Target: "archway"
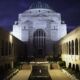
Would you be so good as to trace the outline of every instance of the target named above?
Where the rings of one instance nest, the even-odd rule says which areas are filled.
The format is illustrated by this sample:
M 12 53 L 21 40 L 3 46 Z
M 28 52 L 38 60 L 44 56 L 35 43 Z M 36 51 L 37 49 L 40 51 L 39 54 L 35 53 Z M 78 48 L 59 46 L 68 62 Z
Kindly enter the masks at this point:
M 80 65 L 76 64 L 76 71 L 79 72 L 79 66 Z
M 75 54 L 78 55 L 78 39 L 76 39 L 75 42 Z
M 34 56 L 39 57 L 44 57 L 45 55 L 45 51 L 46 43 L 45 39 L 46 41 L 46 35 L 44 30 L 42 29 L 38 29 L 34 32 L 33 37 L 33 44 L 35 51 L 34 52 Z
M 73 64 L 72 69 L 75 70 L 75 64 Z
M 68 67 L 71 68 L 71 64 L 70 62 Z

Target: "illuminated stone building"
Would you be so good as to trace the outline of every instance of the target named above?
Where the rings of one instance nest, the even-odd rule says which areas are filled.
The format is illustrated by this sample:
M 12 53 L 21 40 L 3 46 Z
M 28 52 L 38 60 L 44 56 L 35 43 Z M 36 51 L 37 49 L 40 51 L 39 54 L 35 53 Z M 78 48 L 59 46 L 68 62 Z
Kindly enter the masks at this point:
M 80 70 L 80 27 L 77 28 L 61 39 L 59 43 L 60 47 L 61 48 L 59 52 L 60 52 L 62 60 L 65 61 L 66 65 L 66 67 L 73 68 L 75 70 Z
M 62 20 L 61 22 L 61 14 L 56 12 L 50 8 L 48 4 L 40 2 L 41 1 L 36 1 L 38 2 L 33 2 L 35 3 L 31 4 L 30 8 L 22 13 L 21 12 L 18 16 L 18 22 L 17 20 L 13 26 L 13 29 L 12 34 L 19 39 L 24 42 L 28 42 L 29 52 L 29 54 L 34 53 L 36 54 L 39 53 L 38 55 L 42 53 L 43 56 L 47 54 L 49 54 L 53 52 L 53 42 L 56 41 L 60 40 L 61 38 L 67 34 L 66 26 L 65 22 L 64 24 Z

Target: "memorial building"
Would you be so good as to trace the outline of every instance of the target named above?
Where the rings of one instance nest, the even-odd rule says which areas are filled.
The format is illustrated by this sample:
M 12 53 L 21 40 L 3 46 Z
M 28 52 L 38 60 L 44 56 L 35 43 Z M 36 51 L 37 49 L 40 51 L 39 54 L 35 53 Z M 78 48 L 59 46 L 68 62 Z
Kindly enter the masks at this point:
M 15 21 L 15 25 L 14 23 L 13 28 L 12 34 L 19 39 L 24 42 L 27 42 L 28 44 L 28 53 L 32 55 L 37 55 L 37 52 L 39 56 L 44 56 L 48 54 L 48 55 L 52 55 L 53 53 L 53 43 L 59 40 L 67 34 L 67 28 L 65 23 L 63 23 L 65 22 L 61 20 L 61 14 L 51 9 L 49 5 L 47 3 L 43 3 L 43 2 L 38 1 L 33 3 L 32 3 L 28 10 L 26 10 L 18 15 L 18 21 Z

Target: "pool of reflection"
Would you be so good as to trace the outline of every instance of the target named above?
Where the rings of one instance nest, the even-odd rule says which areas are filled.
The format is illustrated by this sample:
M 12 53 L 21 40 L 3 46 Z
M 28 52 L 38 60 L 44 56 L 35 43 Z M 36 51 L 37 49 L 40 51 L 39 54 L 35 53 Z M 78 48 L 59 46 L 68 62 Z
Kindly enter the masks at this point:
M 48 67 L 46 66 L 42 66 L 38 65 L 40 66 L 33 66 L 32 69 L 31 76 L 30 74 L 29 80 L 51 80 L 51 78 L 48 72 Z

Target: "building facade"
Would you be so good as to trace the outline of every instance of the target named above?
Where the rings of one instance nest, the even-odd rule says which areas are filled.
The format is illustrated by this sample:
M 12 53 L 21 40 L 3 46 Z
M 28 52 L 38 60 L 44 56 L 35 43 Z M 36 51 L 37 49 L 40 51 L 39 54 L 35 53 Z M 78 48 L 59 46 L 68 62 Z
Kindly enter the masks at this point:
M 24 42 L 22 42 L 13 36 L 8 32 L 1 28 L 0 29 L 0 79 L 3 80 L 5 80 L 2 78 L 4 78 L 9 74 L 11 74 L 9 72 L 13 70 L 13 68 L 17 66 L 16 63 L 22 59 L 24 58 L 22 57 L 26 54 L 22 54 L 25 53 L 25 48 L 24 50 L 25 47 L 23 43 Z
M 65 61 L 66 65 L 66 67 L 73 68 L 75 70 L 80 70 L 80 27 L 77 28 L 61 39 L 59 43 L 60 48 L 61 48 L 59 52 L 60 52 L 62 60 Z
M 17 20 L 13 26 L 13 29 L 12 34 L 19 39 L 24 42 L 28 42 L 30 51 L 33 51 L 28 53 L 30 53 L 30 54 L 34 52 L 36 48 L 36 52 L 37 50 L 39 51 L 34 53 L 40 53 L 41 55 L 42 51 L 44 53 L 48 52 L 46 53 L 52 53 L 53 49 L 53 42 L 56 41 L 60 40 L 61 38 L 67 34 L 66 24 L 61 21 L 61 14 L 54 11 L 50 9 L 50 7 L 46 4 L 41 2 L 38 2 L 31 4 L 30 8 L 22 13 L 20 13 L 18 17 L 18 22 Z

